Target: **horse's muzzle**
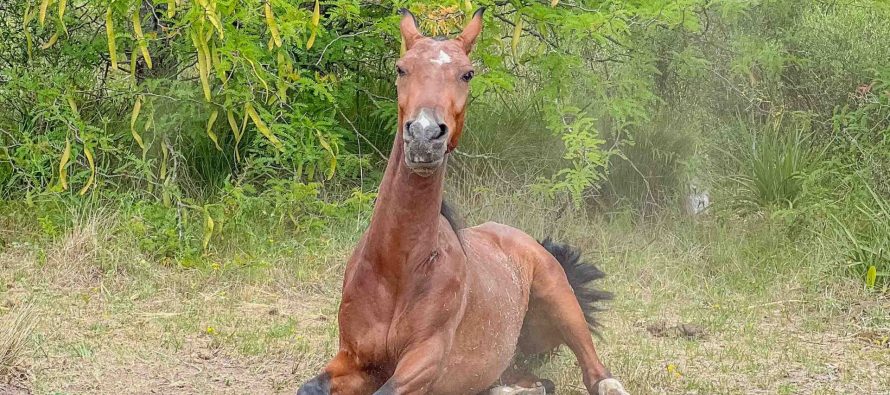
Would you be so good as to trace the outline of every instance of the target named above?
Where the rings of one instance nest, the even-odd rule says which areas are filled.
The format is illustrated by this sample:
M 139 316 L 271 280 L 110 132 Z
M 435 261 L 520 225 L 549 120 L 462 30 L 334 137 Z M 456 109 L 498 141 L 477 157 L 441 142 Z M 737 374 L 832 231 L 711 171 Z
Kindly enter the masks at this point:
M 406 122 L 404 126 L 404 141 L 405 163 L 412 172 L 422 176 L 430 176 L 443 164 L 446 151 L 446 143 L 448 139 L 448 126 L 436 116 L 434 110 L 423 108 L 414 120 Z

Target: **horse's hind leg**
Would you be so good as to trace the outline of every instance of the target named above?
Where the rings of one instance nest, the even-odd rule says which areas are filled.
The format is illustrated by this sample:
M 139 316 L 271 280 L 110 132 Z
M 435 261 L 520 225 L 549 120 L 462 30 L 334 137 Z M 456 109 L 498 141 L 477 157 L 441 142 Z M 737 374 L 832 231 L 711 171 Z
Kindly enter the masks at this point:
M 590 394 L 609 395 L 627 395 L 621 384 L 614 380 L 597 355 L 584 314 L 566 276 L 565 272 L 556 259 L 547 250 L 541 249 L 531 289 L 531 297 L 529 314 L 526 323 L 534 326 L 528 329 L 534 333 L 525 333 L 520 342 L 520 348 L 531 348 L 537 352 L 545 352 L 548 345 L 566 344 L 576 356 L 582 369 L 583 380 Z M 541 323 L 545 318 L 549 321 L 545 324 Z
M 494 387 L 485 394 L 490 395 L 530 395 L 555 394 L 555 387 L 552 381 L 539 378 L 529 370 L 529 365 L 522 356 L 517 356 L 517 360 L 501 375 L 500 381 L 500 385 Z

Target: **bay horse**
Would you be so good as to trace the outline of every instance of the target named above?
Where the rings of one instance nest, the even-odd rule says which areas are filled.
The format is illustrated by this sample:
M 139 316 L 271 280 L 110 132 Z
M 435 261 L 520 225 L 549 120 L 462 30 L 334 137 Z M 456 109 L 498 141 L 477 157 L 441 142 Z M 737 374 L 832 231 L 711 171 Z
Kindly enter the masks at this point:
M 473 65 L 468 56 L 482 28 L 482 7 L 459 36 L 451 40 L 426 38 L 418 30 L 414 16 L 403 8 L 400 29 L 407 51 L 397 63 L 398 129 L 369 225 L 346 266 L 339 312 L 339 351 L 320 374 L 301 386 L 297 395 L 432 394 L 436 395 L 495 394 L 540 394 L 552 390 L 552 383 L 543 384 L 527 370 L 526 358 L 554 351 L 560 344 L 567 344 L 579 361 L 587 392 L 602 395 L 628 395 L 622 386 L 600 362 L 591 339 L 593 303 L 608 295 L 590 287 L 592 281 L 604 275 L 593 266 L 581 263 L 575 249 L 546 240 L 540 243 L 519 229 L 491 222 L 458 231 L 442 213 L 445 166 L 448 155 L 455 149 L 463 129 Z

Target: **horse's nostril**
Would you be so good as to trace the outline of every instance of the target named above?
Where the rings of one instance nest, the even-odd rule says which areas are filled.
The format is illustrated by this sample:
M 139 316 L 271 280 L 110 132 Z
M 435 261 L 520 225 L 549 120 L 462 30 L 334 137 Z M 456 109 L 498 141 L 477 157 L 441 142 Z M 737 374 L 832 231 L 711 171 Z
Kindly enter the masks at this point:
M 435 139 L 439 139 L 443 137 L 447 132 L 448 128 L 446 124 L 442 123 L 441 123 L 437 126 L 439 126 L 439 133 L 433 138 Z
M 410 128 L 412 124 L 412 121 L 407 121 L 405 124 L 405 131 L 410 131 Z

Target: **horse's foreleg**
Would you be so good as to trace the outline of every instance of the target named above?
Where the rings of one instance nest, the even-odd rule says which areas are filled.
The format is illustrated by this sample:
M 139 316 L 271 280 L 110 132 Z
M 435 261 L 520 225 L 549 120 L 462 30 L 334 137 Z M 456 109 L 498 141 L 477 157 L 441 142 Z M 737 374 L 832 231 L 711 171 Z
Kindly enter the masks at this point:
M 341 351 L 325 368 L 323 372 L 301 386 L 296 395 L 363 395 L 371 393 L 379 386 L 379 382 L 369 375 L 362 369 L 354 364 L 354 359 L 345 352 Z
M 429 393 L 431 386 L 439 376 L 444 365 L 446 348 L 448 343 L 442 334 L 427 340 L 408 350 L 399 361 L 393 375 L 374 395 L 404 395 L 425 394 Z
M 590 394 L 607 395 L 627 395 L 620 383 L 613 379 L 598 357 L 583 313 L 563 271 L 556 261 L 551 265 L 543 265 L 539 267 L 532 284 L 532 296 L 552 319 L 564 343 L 570 348 L 577 358 L 582 369 L 584 383 Z M 549 256 L 545 259 L 554 259 Z

